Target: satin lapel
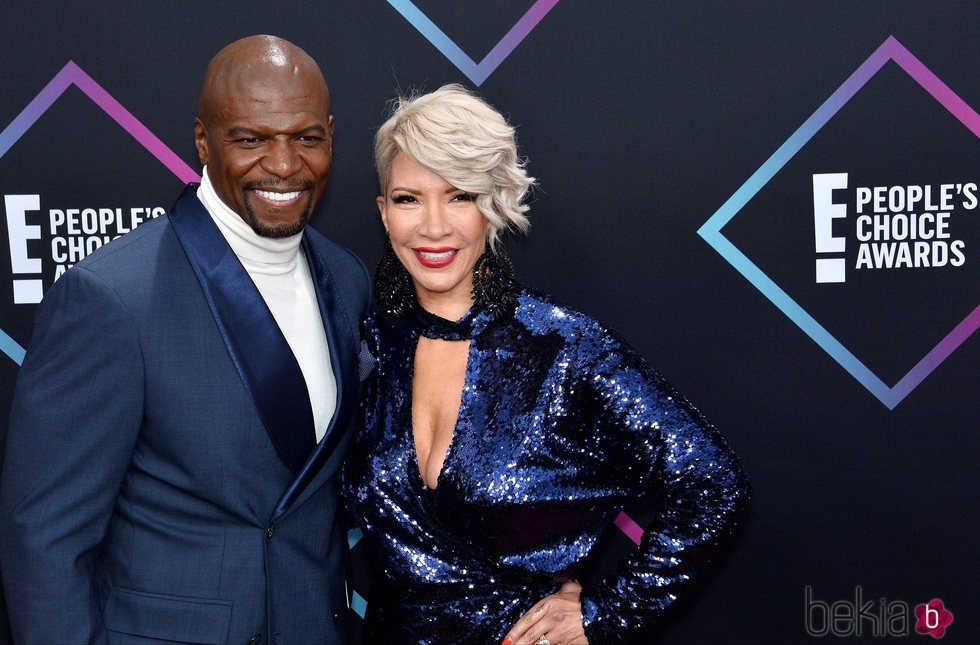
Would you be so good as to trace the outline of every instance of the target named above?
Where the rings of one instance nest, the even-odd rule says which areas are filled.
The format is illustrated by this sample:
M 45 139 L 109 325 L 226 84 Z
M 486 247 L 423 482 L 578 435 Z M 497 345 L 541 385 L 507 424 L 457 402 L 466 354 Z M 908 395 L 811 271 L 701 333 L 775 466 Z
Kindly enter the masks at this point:
M 169 220 L 196 275 L 234 365 L 253 402 L 280 459 L 294 473 L 299 473 L 311 453 L 315 438 L 312 411 L 306 384 L 298 364 L 272 314 L 246 271 L 195 194 L 191 184 L 172 209 Z
M 351 319 L 340 295 L 338 285 L 308 232 L 303 239 L 303 245 L 318 299 L 322 321 L 329 348 L 331 364 L 337 387 L 337 406 L 324 435 L 293 484 L 285 493 L 277 506 L 276 517 L 284 513 L 307 491 L 314 492 L 320 482 L 311 485 L 321 473 L 321 468 L 344 436 L 357 403 L 359 384 L 355 363 L 357 346 L 353 333 L 359 321 Z

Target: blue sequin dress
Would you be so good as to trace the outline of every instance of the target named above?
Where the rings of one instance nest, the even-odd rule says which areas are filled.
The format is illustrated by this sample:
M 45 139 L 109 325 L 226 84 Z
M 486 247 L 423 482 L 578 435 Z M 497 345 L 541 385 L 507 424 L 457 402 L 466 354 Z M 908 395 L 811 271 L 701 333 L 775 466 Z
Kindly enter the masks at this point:
M 523 288 L 515 306 L 497 318 L 473 309 L 455 324 L 418 310 L 398 318 L 376 313 L 366 321 L 366 338 L 377 367 L 365 384 L 360 427 L 345 467 L 344 495 L 388 591 L 376 614 L 389 643 L 499 643 L 520 615 L 586 566 L 598 540 L 621 510 L 641 496 L 659 493 L 663 506 L 638 547 L 619 566 L 618 571 L 582 589 L 585 631 L 592 645 L 625 642 L 655 623 L 659 615 L 683 595 L 736 522 L 749 493 L 737 459 L 718 433 L 625 342 L 593 319 Z M 451 340 L 471 338 L 457 425 L 434 491 L 421 478 L 410 421 L 414 351 L 420 335 Z

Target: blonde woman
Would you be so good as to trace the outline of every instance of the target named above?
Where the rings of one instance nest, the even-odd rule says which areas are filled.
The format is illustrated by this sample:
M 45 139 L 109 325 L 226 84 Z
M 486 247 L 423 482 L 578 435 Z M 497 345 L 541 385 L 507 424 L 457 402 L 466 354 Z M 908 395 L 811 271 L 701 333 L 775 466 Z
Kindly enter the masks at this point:
M 372 599 L 374 616 L 387 643 L 603 644 L 625 642 L 641 633 L 686 590 L 730 531 L 747 497 L 746 481 L 737 460 L 717 432 L 630 347 L 595 320 L 518 284 L 500 247 L 503 232 L 528 229 L 525 198 L 532 183 L 518 157 L 513 129 L 497 111 L 460 86 L 447 86 L 429 94 L 401 100 L 376 135 L 376 164 L 382 194 L 376 199 L 389 242 L 376 274 L 376 310 L 366 321 L 368 343 L 377 363 L 363 393 L 361 425 L 346 468 L 345 495 L 389 593 Z M 584 589 L 575 579 L 592 554 L 597 540 L 628 502 L 658 492 L 663 496 L 662 512 L 618 572 Z

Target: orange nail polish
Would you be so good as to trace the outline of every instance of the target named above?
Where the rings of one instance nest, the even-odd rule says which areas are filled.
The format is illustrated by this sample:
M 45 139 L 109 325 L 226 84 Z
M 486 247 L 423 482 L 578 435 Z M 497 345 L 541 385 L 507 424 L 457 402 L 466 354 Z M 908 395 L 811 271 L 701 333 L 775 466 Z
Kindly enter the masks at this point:
M 513 643 L 512 639 L 508 636 L 506 636 L 503 640 L 501 644 L 502 645 L 513 645 Z

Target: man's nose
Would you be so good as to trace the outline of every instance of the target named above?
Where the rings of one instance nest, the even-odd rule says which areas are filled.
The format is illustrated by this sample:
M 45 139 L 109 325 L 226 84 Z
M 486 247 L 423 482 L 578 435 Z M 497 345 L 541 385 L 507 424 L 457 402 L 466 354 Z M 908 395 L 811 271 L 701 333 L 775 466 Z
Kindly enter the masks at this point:
M 302 161 L 298 153 L 294 148 L 289 141 L 277 141 L 271 143 L 267 154 L 263 157 L 261 165 L 264 170 L 281 178 L 287 178 L 299 171 L 302 166 Z

